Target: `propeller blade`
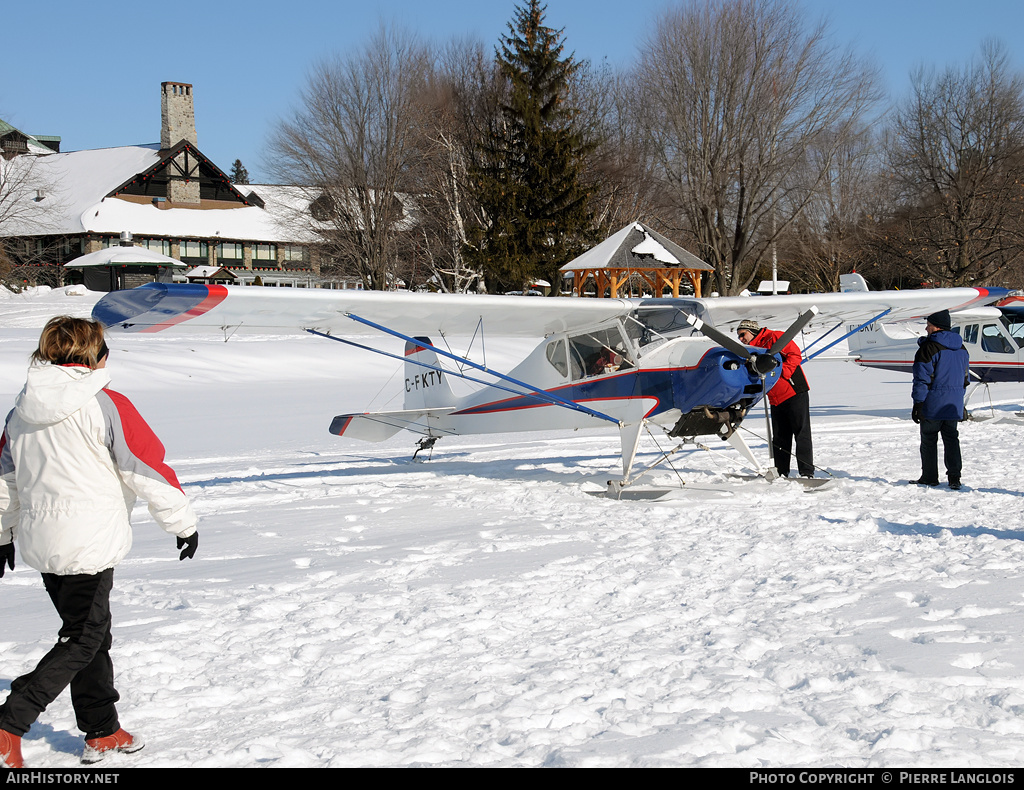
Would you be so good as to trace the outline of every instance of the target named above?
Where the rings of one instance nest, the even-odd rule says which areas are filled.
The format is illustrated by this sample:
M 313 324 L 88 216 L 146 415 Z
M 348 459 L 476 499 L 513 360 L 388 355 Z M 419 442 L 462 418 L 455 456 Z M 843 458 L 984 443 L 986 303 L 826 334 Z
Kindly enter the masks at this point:
M 752 356 L 751 351 L 736 339 L 707 324 L 697 317 L 684 312 L 685 319 L 693 328 L 700 332 L 731 352 L 739 356 L 746 361 Z
M 809 322 L 819 311 L 814 305 L 804 313 L 800 315 L 797 319 L 779 338 L 770 348 L 767 353 L 773 356 L 781 351 Z

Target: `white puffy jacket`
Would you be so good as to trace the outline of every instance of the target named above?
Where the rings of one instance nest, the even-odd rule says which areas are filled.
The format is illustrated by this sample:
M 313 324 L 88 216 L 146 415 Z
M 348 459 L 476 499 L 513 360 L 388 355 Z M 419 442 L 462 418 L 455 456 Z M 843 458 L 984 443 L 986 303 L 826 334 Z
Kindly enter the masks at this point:
M 30 366 L 27 382 L 6 422 L 0 445 L 0 546 L 16 538 L 21 559 L 38 571 L 60 575 L 93 574 L 116 565 L 130 550 L 132 539 L 129 517 L 137 495 L 148 502 L 151 515 L 165 531 L 186 538 L 196 530 L 196 517 L 171 468 L 164 463 L 164 447 L 127 398 L 105 387 L 110 379 L 105 370 L 44 364 Z

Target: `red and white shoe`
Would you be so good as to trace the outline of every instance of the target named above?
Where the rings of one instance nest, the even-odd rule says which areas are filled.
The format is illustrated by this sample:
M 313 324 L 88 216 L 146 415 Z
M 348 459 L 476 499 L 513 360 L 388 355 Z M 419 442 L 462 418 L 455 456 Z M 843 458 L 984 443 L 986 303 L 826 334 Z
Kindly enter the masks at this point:
M 11 769 L 17 769 L 24 768 L 24 763 L 21 752 L 21 737 L 0 729 L 0 767 Z
M 122 728 L 110 736 L 86 740 L 86 744 L 80 761 L 84 764 L 93 764 L 99 762 L 110 752 L 133 753 L 142 749 L 145 745 L 142 739 L 131 735 Z

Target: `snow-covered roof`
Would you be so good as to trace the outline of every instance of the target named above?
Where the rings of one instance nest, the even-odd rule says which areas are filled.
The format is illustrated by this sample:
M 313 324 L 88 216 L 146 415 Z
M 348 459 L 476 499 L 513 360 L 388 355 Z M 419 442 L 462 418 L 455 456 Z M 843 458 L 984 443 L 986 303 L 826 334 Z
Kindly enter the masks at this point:
M 561 272 L 610 268 L 648 268 L 671 267 L 709 271 L 714 268 L 641 222 L 632 222 L 561 268 Z
M 127 230 L 137 237 L 195 238 L 239 241 L 311 243 L 314 239 L 304 223 L 296 221 L 296 212 L 308 204 L 307 189 L 272 185 L 246 185 L 238 191 L 247 196 L 256 191 L 265 207 L 240 205 L 221 208 L 158 208 L 153 202 L 106 196 L 121 185 L 161 162 L 160 145 L 152 144 L 52 154 L 45 156 L 18 156 L 5 163 L 14 180 L 26 185 L 15 198 L 23 205 L 4 229 L 4 235 L 79 234 L 83 233 L 114 234 Z
M 64 266 L 70 269 L 79 269 L 108 266 L 145 265 L 154 265 L 172 268 L 188 268 L 181 261 L 143 247 L 132 246 L 124 247 L 119 246 L 102 249 L 76 258 Z
M 183 275 L 187 278 L 209 278 L 217 275 L 221 275 L 226 279 L 235 279 L 235 275 L 227 269 L 217 266 L 206 265 L 192 268 Z

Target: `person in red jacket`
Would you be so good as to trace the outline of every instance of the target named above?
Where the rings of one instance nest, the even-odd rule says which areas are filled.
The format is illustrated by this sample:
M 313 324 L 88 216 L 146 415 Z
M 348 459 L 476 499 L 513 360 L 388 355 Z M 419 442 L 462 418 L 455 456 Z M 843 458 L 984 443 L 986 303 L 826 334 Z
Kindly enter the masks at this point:
M 796 343 L 792 341 L 782 349 L 782 370 L 780 378 L 768 393 L 768 398 L 771 408 L 771 418 L 773 437 L 773 455 L 776 468 L 780 475 L 788 477 L 791 467 L 791 454 L 795 438 L 797 466 L 800 476 L 814 477 L 813 453 L 809 405 L 809 385 L 801 367 L 802 355 Z M 769 349 L 784 333 L 763 328 L 754 320 L 746 319 L 739 324 L 737 335 L 744 344 Z

